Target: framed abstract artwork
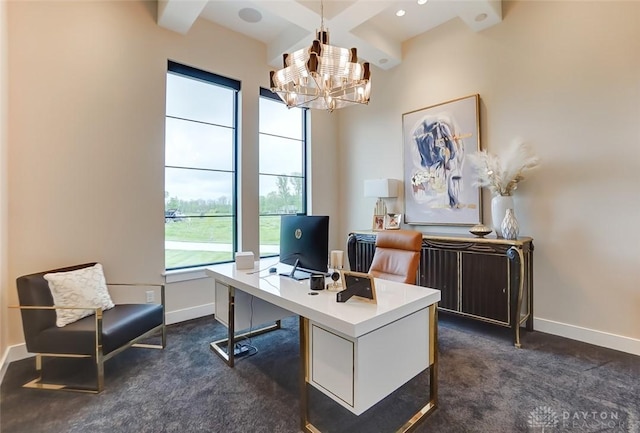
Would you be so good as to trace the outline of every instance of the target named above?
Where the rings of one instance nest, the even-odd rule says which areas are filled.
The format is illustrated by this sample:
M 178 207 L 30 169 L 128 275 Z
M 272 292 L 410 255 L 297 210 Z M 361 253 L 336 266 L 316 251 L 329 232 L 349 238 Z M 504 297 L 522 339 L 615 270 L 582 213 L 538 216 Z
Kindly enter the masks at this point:
M 480 150 L 479 110 L 479 95 L 475 94 L 406 113 L 402 115 L 403 137 L 403 152 L 405 201 L 404 224 L 425 225 L 450 225 L 471 226 L 481 222 L 482 214 L 481 188 L 473 185 L 475 177 L 473 169 L 467 160 L 467 156 Z

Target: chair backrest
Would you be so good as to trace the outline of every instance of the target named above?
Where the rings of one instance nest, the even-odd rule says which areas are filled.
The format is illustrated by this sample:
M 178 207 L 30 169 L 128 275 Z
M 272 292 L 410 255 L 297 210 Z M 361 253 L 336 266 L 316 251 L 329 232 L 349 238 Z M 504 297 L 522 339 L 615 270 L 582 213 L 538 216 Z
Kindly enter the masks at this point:
M 45 274 L 50 273 L 71 271 L 95 265 L 95 262 L 51 270 L 22 276 L 16 279 L 19 303 L 22 306 L 54 306 L 53 299 L 48 283 L 44 278 Z M 36 344 L 38 334 L 45 329 L 56 326 L 56 311 L 52 309 L 50 310 L 28 310 L 22 309 L 21 314 L 26 345 L 29 352 L 38 352 L 34 346 Z
M 422 235 L 420 232 L 411 230 L 385 230 L 377 233 L 374 256 L 369 271 L 374 277 L 413 284 L 415 284 L 417 271 L 419 265 L 422 243 Z

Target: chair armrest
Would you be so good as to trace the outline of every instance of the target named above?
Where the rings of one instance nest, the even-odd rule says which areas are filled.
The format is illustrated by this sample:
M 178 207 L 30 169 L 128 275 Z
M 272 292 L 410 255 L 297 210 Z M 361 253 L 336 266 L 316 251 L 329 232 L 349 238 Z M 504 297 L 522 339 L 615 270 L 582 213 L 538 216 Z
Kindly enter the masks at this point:
M 9 308 L 25 310 L 46 310 L 69 309 L 73 309 L 92 310 L 96 313 L 102 313 L 102 307 L 88 306 L 85 307 L 81 306 L 30 306 L 14 305 L 10 305 Z
M 165 285 L 161 283 L 115 283 L 107 282 L 107 286 L 111 285 L 118 286 L 142 286 L 161 287 Z

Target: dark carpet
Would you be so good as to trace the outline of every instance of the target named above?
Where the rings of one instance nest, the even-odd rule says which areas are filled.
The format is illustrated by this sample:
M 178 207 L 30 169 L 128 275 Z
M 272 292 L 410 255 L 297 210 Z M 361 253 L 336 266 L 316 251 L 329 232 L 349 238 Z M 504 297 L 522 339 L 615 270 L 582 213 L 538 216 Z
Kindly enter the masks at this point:
M 258 349 L 257 354 L 239 359 L 234 369 L 228 368 L 209 348 L 209 342 L 224 335 L 226 329 L 209 317 L 169 326 L 168 347 L 163 351 L 131 348 L 105 363 L 105 390 L 98 395 L 26 389 L 20 385 L 35 377 L 34 358 L 11 363 L 3 381 L 0 396 L 0 431 L 5 433 L 74 432 L 110 433 L 127 432 L 299 432 L 299 386 L 298 319 L 293 317 L 283 321 L 283 329 L 253 338 L 250 343 Z M 418 427 L 417 432 L 640 432 L 640 357 L 537 332 L 523 333 L 523 349 L 514 349 L 507 329 L 440 314 L 439 327 L 439 408 Z M 428 374 L 423 373 L 358 418 L 317 392 L 311 392 L 311 421 L 324 432 L 393 432 L 427 400 Z M 74 373 L 74 380 L 84 380 L 76 373 L 85 370 L 86 360 L 54 360 L 45 364 L 46 371 L 58 374 Z M 389 350 L 397 351 L 399 356 L 411 356 L 411 347 L 394 347 L 391 342 Z

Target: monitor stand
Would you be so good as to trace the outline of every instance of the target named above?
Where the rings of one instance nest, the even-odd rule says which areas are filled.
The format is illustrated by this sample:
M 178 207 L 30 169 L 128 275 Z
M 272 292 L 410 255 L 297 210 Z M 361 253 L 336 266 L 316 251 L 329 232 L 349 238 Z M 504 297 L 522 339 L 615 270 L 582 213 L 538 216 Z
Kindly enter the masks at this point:
M 305 271 L 299 270 L 297 268 L 299 264 L 299 259 L 296 259 L 296 261 L 292 269 L 289 273 L 282 273 L 278 274 L 281 276 L 285 276 L 299 281 L 302 280 L 309 279 L 311 274 L 311 273 Z
M 279 275 L 284 276 L 300 281 L 302 280 L 309 279 L 311 275 L 311 274 L 307 272 L 299 270 L 292 274 L 290 273 L 282 273 Z

